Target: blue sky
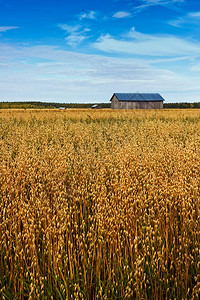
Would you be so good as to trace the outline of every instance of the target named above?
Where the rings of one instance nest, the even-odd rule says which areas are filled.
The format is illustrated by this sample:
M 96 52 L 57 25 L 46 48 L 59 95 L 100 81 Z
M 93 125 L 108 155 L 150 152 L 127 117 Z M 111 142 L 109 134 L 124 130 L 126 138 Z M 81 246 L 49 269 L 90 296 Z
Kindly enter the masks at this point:
M 73 1 L 63 0 L 0 0 L 0 101 L 33 100 L 59 102 L 108 102 L 114 92 L 158 92 L 165 98 L 167 102 L 200 101 L 200 0 L 195 0 L 122 0 L 92 0 L 88 1 L 78 0 Z

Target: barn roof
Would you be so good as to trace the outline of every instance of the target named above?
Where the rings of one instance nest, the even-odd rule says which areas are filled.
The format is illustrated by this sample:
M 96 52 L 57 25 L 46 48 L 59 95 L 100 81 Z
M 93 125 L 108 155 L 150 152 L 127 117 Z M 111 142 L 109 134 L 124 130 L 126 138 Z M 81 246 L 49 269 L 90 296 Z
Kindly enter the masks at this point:
M 119 101 L 164 101 L 164 99 L 160 94 L 156 93 L 114 93 L 111 99 L 111 101 L 113 97 L 115 94 Z

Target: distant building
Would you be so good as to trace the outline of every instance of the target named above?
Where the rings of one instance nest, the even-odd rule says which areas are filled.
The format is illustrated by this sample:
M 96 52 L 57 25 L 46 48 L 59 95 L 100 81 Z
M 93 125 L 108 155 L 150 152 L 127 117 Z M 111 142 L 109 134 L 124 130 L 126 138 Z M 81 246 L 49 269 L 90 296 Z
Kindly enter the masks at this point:
M 100 104 L 96 104 L 98 105 L 94 105 L 90 108 L 95 109 L 102 109 L 102 105 Z
M 62 110 L 66 109 L 66 107 L 60 107 L 57 109 Z
M 111 104 L 111 108 L 114 109 L 162 109 L 163 107 L 163 103 L 164 99 L 160 94 L 156 93 L 114 93 L 111 99 L 110 98 Z

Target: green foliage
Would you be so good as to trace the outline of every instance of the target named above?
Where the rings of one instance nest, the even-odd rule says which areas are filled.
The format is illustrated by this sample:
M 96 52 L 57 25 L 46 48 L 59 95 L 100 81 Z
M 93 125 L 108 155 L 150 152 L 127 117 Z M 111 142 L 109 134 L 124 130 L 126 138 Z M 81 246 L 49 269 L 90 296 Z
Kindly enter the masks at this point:
M 19 102 L 0 102 L 0 109 L 49 109 L 68 108 L 89 108 L 98 103 L 58 103 L 48 102 L 26 101 L 24 101 Z M 101 104 L 102 108 L 110 108 L 112 104 L 108 103 L 103 103 Z
M 69 108 L 78 108 L 83 109 L 92 108 L 93 104 L 94 105 L 99 103 L 59 103 L 49 102 L 29 101 L 7 102 L 9 101 L 5 102 L 0 102 L 0 109 L 48 109 Z M 195 109 L 200 108 L 200 102 L 192 103 L 186 102 L 182 102 L 180 103 L 164 103 L 164 108 L 167 109 L 186 109 L 193 108 Z M 101 103 L 101 107 L 104 108 L 111 108 L 111 103 Z
M 200 108 L 200 102 L 192 103 L 183 102 L 179 103 L 164 103 L 164 108 L 169 109 L 167 108 L 177 109 L 175 108 L 179 109 L 183 109 L 196 108 L 194 109 Z

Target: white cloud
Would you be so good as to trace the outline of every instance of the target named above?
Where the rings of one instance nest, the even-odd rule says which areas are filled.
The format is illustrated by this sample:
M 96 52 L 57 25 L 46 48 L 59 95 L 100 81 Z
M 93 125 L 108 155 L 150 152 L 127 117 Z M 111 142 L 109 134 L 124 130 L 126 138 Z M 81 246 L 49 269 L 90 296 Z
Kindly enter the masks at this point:
M 94 11 L 88 11 L 90 12 L 85 13 L 87 12 L 82 13 L 79 18 L 81 19 L 79 20 L 85 19 L 89 19 L 94 20 L 96 17 L 96 12 Z
M 192 18 L 195 18 L 199 19 L 200 17 L 200 12 L 192 12 L 187 15 Z
M 198 12 L 191 12 L 187 14 L 184 16 L 178 18 L 174 20 L 169 21 L 169 24 L 175 27 L 182 27 L 183 24 L 190 23 L 199 24 L 200 14 L 199 10 Z
M 89 38 L 87 36 L 79 34 L 72 34 L 67 37 L 65 39 L 67 43 L 68 44 L 73 47 L 75 47 L 85 40 L 87 38 Z
M 186 0 L 141 0 L 142 4 L 136 7 L 135 6 L 135 11 L 140 11 L 149 7 L 153 6 L 157 6 L 159 5 L 164 6 L 168 6 L 172 7 L 174 4 L 181 3 L 182 3 Z
M 116 12 L 113 16 L 115 18 L 125 18 L 130 16 L 131 14 L 128 12 L 122 11 L 118 11 L 120 12 Z
M 79 31 L 81 27 L 82 26 L 77 25 L 73 26 L 65 24 L 59 24 L 58 27 L 65 31 L 69 33 L 73 33 Z
M 20 28 L 17 26 L 0 26 L 0 32 L 5 32 L 11 30 Z
M 136 31 L 133 27 L 128 34 L 126 39 L 117 39 L 113 37 L 108 34 L 100 37 L 94 44 L 93 46 L 98 49 L 106 52 L 113 53 L 111 52 L 120 53 L 124 53 L 132 55 L 155 56 L 173 57 L 174 56 L 199 56 L 200 52 L 200 43 L 170 35 L 155 35 L 143 34 Z
M 165 5 L 169 4 L 180 3 L 184 2 L 184 0 L 143 0 L 141 1 L 145 4 L 144 5 L 150 6 L 155 5 Z
M 200 70 L 200 62 L 198 62 L 193 65 L 192 66 L 190 69 L 192 71 L 199 72 Z
M 183 23 L 185 23 L 184 17 L 183 19 L 182 17 L 175 20 L 172 20 L 168 22 L 171 26 L 177 27 L 181 27 Z
M 83 28 L 82 26 L 78 25 L 73 26 L 65 24 L 59 24 L 58 27 L 65 31 L 67 33 L 67 37 L 65 39 L 67 43 L 68 44 L 73 47 L 75 47 L 81 43 L 81 42 L 90 37 L 86 34 L 91 30 L 88 28 Z
M 67 102 L 108 102 L 114 92 L 133 92 L 138 90 L 142 92 L 159 92 L 168 100 L 183 101 L 185 96 L 193 94 L 194 95 L 186 100 L 194 101 L 200 93 L 199 78 L 191 78 L 186 69 L 186 75 L 181 74 L 168 70 L 166 66 L 162 66 L 162 61 L 160 61 L 157 67 L 151 65 L 154 60 L 140 59 L 114 58 L 97 55 L 88 55 L 62 50 L 56 47 L 43 45 L 43 46 L 19 46 L 0 44 L 0 63 L 3 67 L 0 73 L 0 88 L 1 92 L 0 101 L 13 100 L 33 100 Z

